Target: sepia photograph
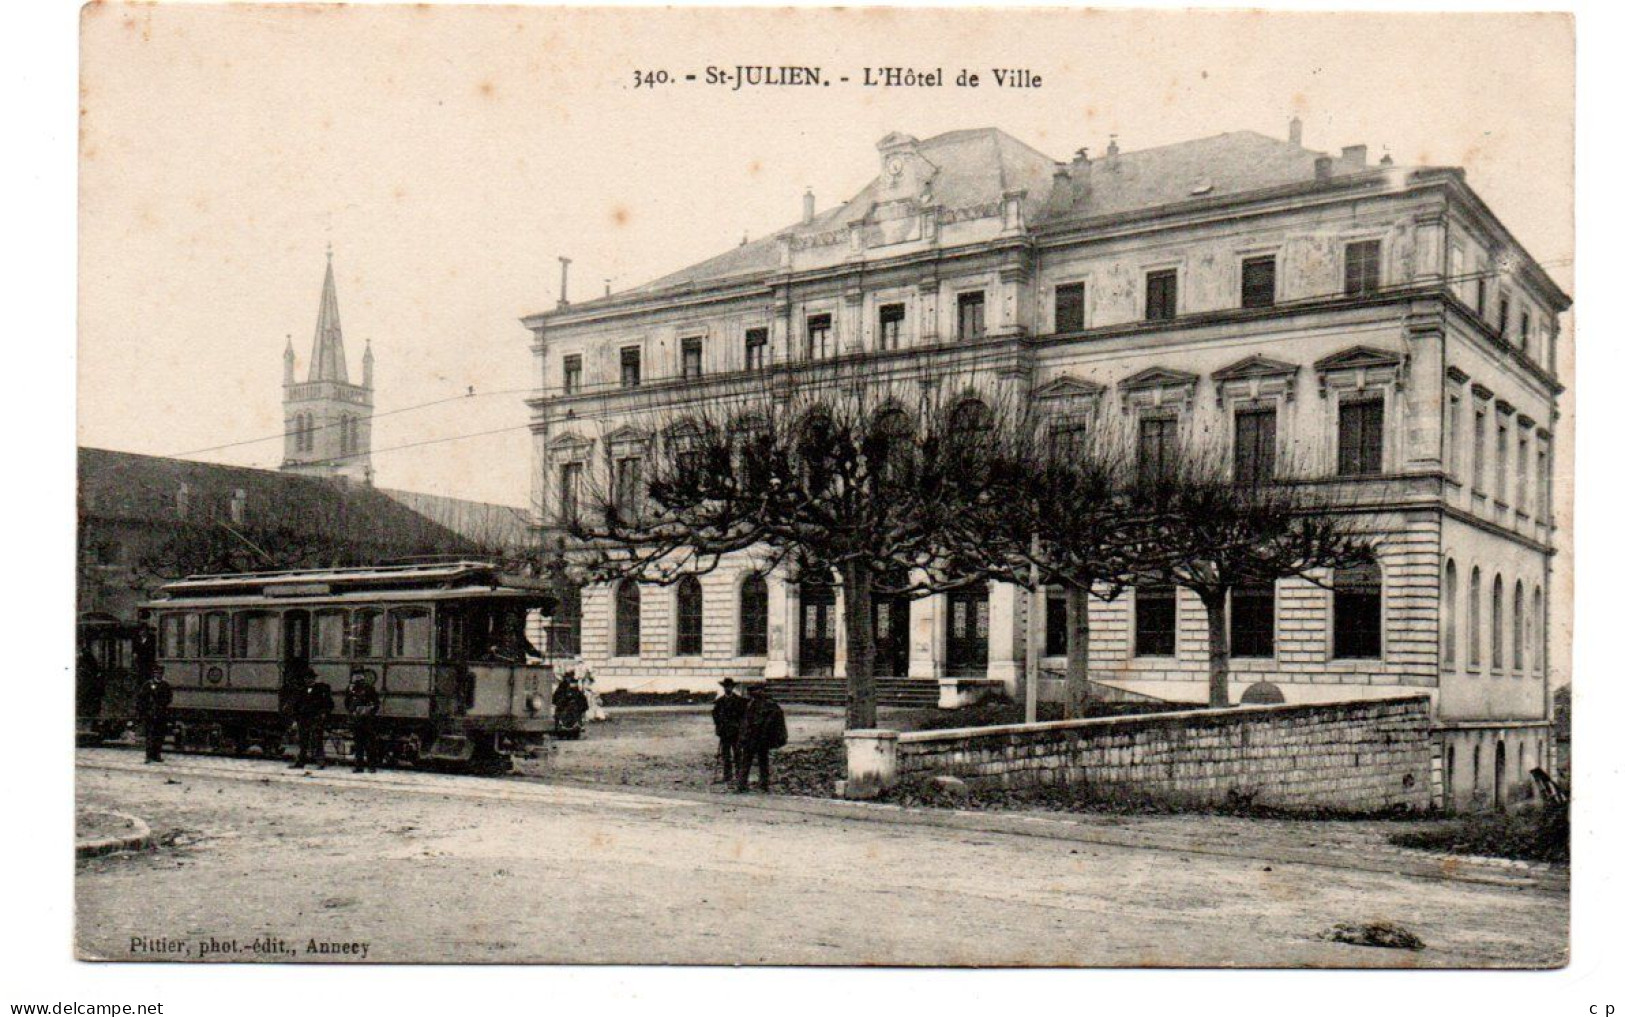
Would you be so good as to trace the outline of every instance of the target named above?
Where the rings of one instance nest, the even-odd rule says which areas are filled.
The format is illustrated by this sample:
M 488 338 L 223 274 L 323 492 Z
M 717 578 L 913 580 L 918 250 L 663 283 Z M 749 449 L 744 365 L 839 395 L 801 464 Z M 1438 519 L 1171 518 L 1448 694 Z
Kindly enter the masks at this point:
M 655 8 L 91 3 L 78 11 L 74 641 L 54 667 L 73 678 L 71 954 L 81 966 L 220 963 L 991 968 L 1563 970 L 1571 961 L 1571 720 L 1574 616 L 1576 20 L 1571 14 L 940 8 Z

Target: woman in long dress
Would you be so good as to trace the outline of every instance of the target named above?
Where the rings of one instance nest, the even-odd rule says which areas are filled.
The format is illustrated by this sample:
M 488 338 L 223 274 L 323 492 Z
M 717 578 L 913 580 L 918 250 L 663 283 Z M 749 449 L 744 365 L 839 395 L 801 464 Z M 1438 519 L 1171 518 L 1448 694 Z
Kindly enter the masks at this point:
M 609 716 L 603 707 L 600 696 L 596 690 L 594 680 L 590 673 L 585 673 L 580 682 L 580 687 L 586 698 L 588 706 L 586 716 L 587 722 L 601 722 L 609 720 Z

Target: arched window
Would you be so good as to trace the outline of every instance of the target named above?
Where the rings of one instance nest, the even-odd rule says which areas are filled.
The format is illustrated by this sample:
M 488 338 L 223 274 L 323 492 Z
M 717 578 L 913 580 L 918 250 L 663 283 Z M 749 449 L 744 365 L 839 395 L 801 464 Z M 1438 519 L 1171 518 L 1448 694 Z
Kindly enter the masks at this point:
M 1443 625 L 1441 653 L 1442 664 L 1453 669 L 1456 663 L 1457 587 L 1457 574 L 1454 559 L 1449 559 L 1445 564 L 1443 599 Z
M 985 402 L 975 398 L 966 398 L 955 406 L 950 416 L 950 427 L 957 432 L 977 432 L 989 430 L 992 425 L 992 414 Z
M 1497 574 L 1494 579 L 1492 589 L 1492 603 L 1491 660 L 1492 670 L 1500 670 L 1504 667 L 1503 584 L 1501 575 Z
M 641 601 L 641 592 L 637 583 L 631 580 L 625 580 L 616 588 L 614 617 L 615 625 L 614 640 L 615 656 L 634 657 L 640 655 Z
M 759 657 L 767 655 L 768 630 L 768 591 L 766 579 L 761 573 L 753 573 L 746 577 L 740 587 L 739 654 L 743 657 Z
M 908 462 L 909 442 L 913 432 L 913 424 L 908 414 L 900 408 L 892 407 L 882 412 L 875 422 L 869 447 L 865 451 L 866 455 L 879 460 L 878 467 L 889 479 L 906 480 Z
M 1333 656 L 1337 659 L 1365 659 L 1380 658 L 1382 653 L 1382 579 L 1379 567 L 1372 563 L 1336 571 L 1333 578 Z
M 1481 603 L 1481 570 L 1475 566 L 1471 574 L 1469 589 L 1468 614 L 1468 668 L 1477 668 L 1481 666 L 1481 627 L 1480 623 Z
M 548 651 L 554 655 L 572 657 L 580 655 L 581 614 L 581 587 L 571 583 L 565 583 L 557 588 L 558 602 L 547 628 Z
M 680 579 L 676 587 L 676 600 L 677 620 L 675 653 L 679 656 L 700 656 L 703 650 L 703 592 L 698 578 L 691 574 Z
M 1520 580 L 1515 583 L 1513 602 L 1511 642 L 1512 650 L 1512 668 L 1515 672 L 1522 673 L 1524 669 L 1525 657 L 1525 632 L 1524 591 L 1522 581 Z

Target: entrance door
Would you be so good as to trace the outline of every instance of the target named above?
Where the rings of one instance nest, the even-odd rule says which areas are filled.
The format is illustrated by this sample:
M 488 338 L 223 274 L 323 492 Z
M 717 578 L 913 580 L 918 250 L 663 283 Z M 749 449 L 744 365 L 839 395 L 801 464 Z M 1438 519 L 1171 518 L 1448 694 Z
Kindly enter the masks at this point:
M 835 592 L 832 585 L 825 583 L 805 583 L 800 584 L 800 628 L 799 669 L 801 675 L 821 677 L 833 675 L 835 653 Z
M 877 677 L 906 677 L 908 672 L 909 599 L 902 596 L 877 597 L 872 600 L 872 624 L 875 648 L 874 672 Z
M 958 677 L 985 677 L 988 660 L 989 610 L 987 585 L 981 583 L 962 589 L 951 591 L 947 596 L 949 614 L 946 653 L 948 675 Z

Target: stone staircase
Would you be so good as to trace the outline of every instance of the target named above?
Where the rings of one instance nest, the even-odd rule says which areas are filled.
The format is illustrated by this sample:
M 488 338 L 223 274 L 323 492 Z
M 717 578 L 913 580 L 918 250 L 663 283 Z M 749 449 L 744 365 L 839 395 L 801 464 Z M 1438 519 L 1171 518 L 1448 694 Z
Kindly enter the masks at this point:
M 794 677 L 769 680 L 768 685 L 778 702 L 814 705 L 844 705 L 846 700 L 846 679 L 833 677 Z M 939 692 L 937 682 L 933 679 L 877 678 L 878 705 L 891 707 L 928 708 L 937 706 Z

